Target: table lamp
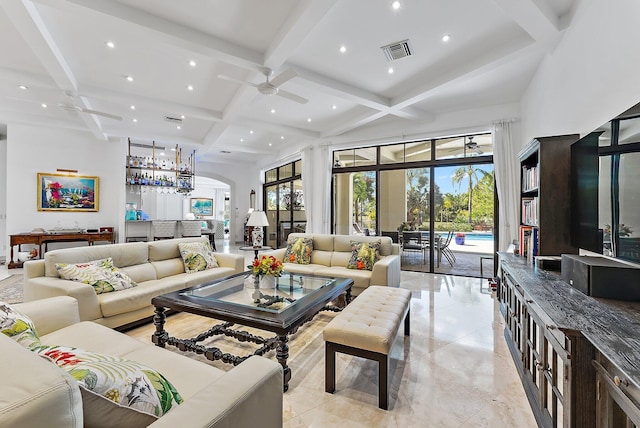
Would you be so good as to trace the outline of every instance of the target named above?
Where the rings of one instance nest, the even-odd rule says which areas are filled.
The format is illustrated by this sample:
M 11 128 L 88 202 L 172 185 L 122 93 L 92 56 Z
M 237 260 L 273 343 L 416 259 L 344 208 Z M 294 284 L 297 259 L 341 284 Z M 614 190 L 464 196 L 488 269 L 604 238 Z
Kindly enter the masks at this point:
M 253 227 L 252 234 L 253 247 L 263 247 L 263 226 L 270 226 L 265 212 L 261 211 L 253 211 L 250 216 L 247 222 L 247 226 Z

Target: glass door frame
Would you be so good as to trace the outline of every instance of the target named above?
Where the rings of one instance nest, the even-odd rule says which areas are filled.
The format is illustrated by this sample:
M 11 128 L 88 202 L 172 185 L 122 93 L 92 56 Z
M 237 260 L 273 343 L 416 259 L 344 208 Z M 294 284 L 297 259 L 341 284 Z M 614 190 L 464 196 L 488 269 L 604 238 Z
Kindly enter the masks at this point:
M 268 189 L 275 186 L 276 196 L 275 225 L 269 225 L 266 229 L 265 236 L 269 236 L 269 233 L 273 233 L 275 227 L 276 244 L 274 248 L 279 248 L 284 244 L 281 241 L 282 232 L 281 227 L 282 222 L 280 216 L 281 211 L 285 211 L 281 209 L 281 202 L 282 196 L 279 191 L 284 183 L 288 186 L 293 197 L 294 188 L 294 183 L 299 180 L 302 184 L 302 163 L 300 159 L 269 170 L 265 172 L 265 182 L 263 185 L 263 211 L 267 212 L 268 205 L 267 197 Z M 288 210 L 286 210 L 289 214 L 289 223 L 292 231 L 295 221 L 294 212 L 296 211 L 293 203 L 291 203 Z M 289 166 L 291 169 L 291 174 L 281 178 L 281 172 Z M 268 182 L 269 173 L 276 173 L 276 179 Z M 264 245 L 269 245 L 267 240 Z M 305 212 L 305 223 L 306 221 L 306 210 Z

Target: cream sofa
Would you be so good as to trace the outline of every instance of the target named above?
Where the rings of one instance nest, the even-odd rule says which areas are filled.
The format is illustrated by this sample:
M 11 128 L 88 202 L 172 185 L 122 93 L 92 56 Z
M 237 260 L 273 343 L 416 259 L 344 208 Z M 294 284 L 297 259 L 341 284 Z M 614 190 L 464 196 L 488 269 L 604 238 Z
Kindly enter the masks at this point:
M 262 253 L 265 255 L 272 255 L 284 263 L 284 270 L 288 272 L 353 279 L 352 295 L 357 295 L 370 285 L 377 285 L 398 287 L 400 283 L 400 268 L 399 245 L 393 243 L 389 237 L 296 233 L 291 233 L 288 238 L 313 238 L 313 250 L 311 256 L 311 263 L 307 265 L 289 263 L 284 259 L 286 248 Z M 364 270 L 348 269 L 347 266 L 352 254 L 351 247 L 351 241 L 364 242 L 372 242 L 381 241 L 380 251 L 381 259 L 375 263 L 372 271 Z
M 154 315 L 154 308 L 151 304 L 152 298 L 165 293 L 178 290 L 244 271 L 244 257 L 240 255 L 217 253 L 213 253 L 220 267 L 194 273 L 185 273 L 184 264 L 177 245 L 182 242 L 192 242 L 203 241 L 207 239 L 199 237 L 146 242 L 89 246 L 55 250 L 45 253 L 44 259 L 29 261 L 24 264 L 24 292 L 25 302 L 60 295 L 73 296 L 79 303 L 81 321 L 93 321 L 112 328 L 120 327 Z M 55 263 L 80 263 L 112 257 L 115 266 L 129 275 L 139 285 L 133 288 L 97 295 L 91 285 L 68 280 L 61 279 L 55 267 Z
M 61 296 L 15 305 L 16 309 L 32 319 L 43 344 L 71 346 L 93 352 L 125 358 L 145 365 L 163 374 L 183 397 L 185 401 L 148 426 L 156 428 L 167 427 L 282 427 L 282 367 L 276 362 L 255 355 L 227 372 L 170 351 L 145 343 L 93 322 L 80 322 L 77 300 L 70 297 Z M 97 415 L 95 409 L 85 402 L 84 408 L 80 389 L 76 381 L 63 370 L 4 335 L 0 333 L 0 377 L 2 384 L 0 391 L 0 426 L 27 428 L 54 427 L 74 428 L 96 426 L 90 422 Z M 130 427 L 131 425 L 118 420 L 120 412 L 110 412 L 105 420 L 115 426 Z

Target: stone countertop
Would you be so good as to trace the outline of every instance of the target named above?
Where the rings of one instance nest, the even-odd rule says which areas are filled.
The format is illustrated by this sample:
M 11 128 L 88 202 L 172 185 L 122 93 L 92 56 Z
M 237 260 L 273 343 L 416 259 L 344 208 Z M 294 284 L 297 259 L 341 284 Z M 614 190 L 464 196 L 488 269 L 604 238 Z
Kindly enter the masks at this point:
M 546 314 L 564 332 L 579 332 L 599 351 L 627 376 L 629 381 L 640 387 L 640 302 L 627 302 L 596 298 L 585 295 L 562 280 L 558 273 L 540 269 L 527 262 L 526 258 L 504 253 L 499 253 L 502 269 L 510 275 L 521 286 L 524 291 Z

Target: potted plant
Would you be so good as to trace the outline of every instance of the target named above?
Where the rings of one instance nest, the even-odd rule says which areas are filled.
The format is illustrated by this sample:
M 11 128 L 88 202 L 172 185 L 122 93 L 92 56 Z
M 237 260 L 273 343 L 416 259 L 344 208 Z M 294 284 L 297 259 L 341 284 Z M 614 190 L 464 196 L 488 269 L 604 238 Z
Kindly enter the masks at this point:
M 262 256 L 260 260 L 254 260 L 253 264 L 248 266 L 259 285 L 260 288 L 274 288 L 276 284 L 276 278 L 282 275 L 283 267 L 283 263 L 272 256 Z
M 455 241 L 457 245 L 464 245 L 465 243 L 465 233 L 461 232 L 457 232 L 455 236 Z

